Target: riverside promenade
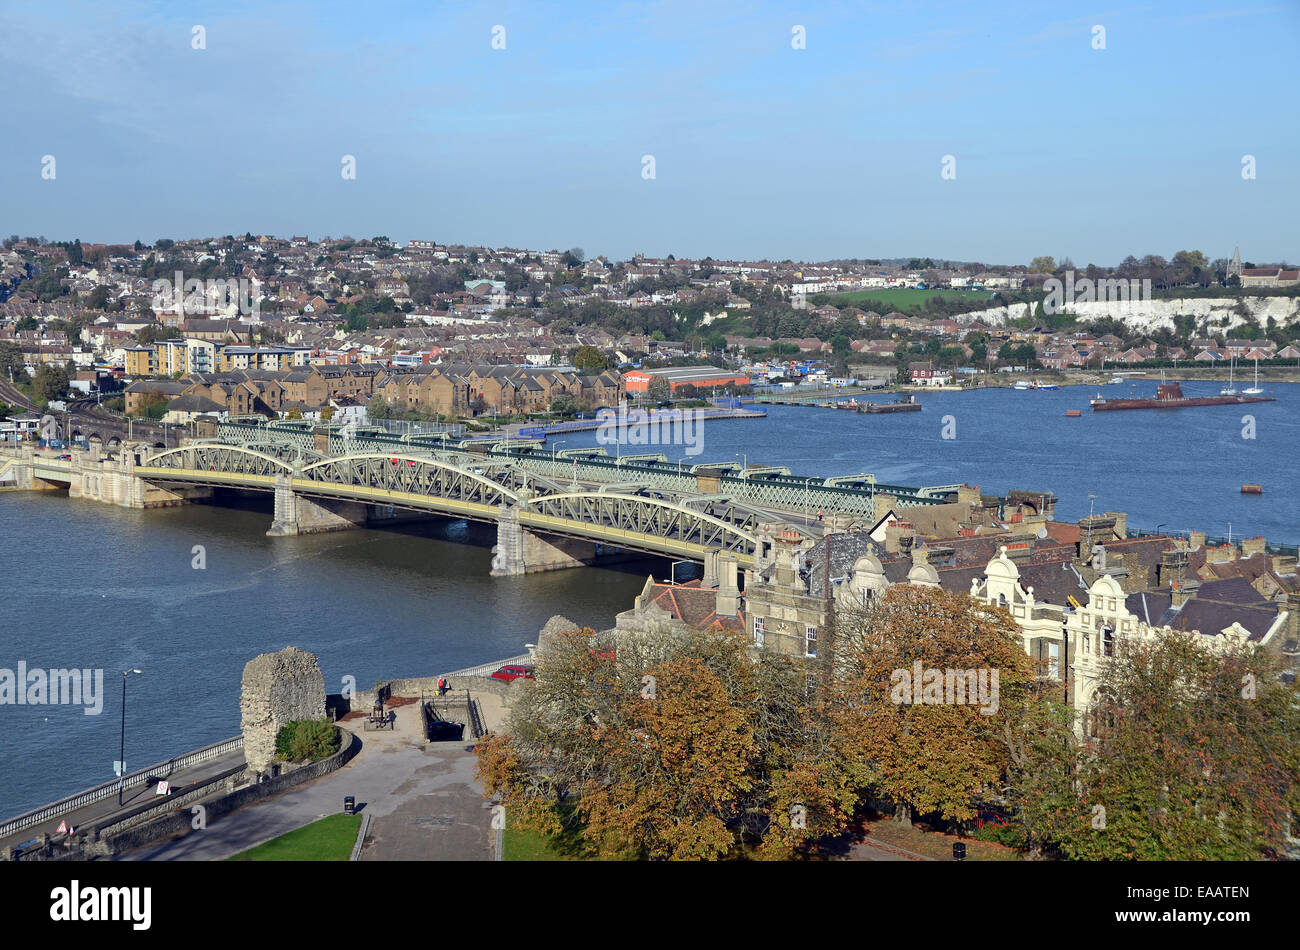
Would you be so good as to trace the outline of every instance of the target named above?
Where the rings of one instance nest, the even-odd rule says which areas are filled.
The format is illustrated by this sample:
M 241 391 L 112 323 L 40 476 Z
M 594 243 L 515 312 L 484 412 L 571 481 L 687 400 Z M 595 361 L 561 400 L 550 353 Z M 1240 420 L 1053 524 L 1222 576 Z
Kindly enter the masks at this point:
M 476 756 L 466 748 L 470 741 L 425 743 L 423 722 L 417 704 L 394 706 L 394 730 L 356 731 L 363 748 L 339 770 L 225 816 L 201 830 L 119 855 L 121 860 L 161 861 L 223 860 L 342 810 L 344 796 L 354 796 L 358 813 L 370 818 L 358 860 L 493 860 L 494 836 L 490 829 L 491 811 L 475 776 Z M 504 710 L 497 696 L 477 693 L 488 728 L 497 728 Z M 345 729 L 361 720 L 339 723 Z
M 0 823 L 0 855 L 39 839 L 46 834 L 56 841 L 63 836 L 56 833 L 60 823 L 66 822 L 75 829 L 131 812 L 143 806 L 161 801 L 162 796 L 157 795 L 157 781 L 167 781 L 175 794 L 213 780 L 244 765 L 242 739 L 237 737 L 128 774 L 121 805 L 118 804 L 118 779 L 113 780 L 32 810 Z

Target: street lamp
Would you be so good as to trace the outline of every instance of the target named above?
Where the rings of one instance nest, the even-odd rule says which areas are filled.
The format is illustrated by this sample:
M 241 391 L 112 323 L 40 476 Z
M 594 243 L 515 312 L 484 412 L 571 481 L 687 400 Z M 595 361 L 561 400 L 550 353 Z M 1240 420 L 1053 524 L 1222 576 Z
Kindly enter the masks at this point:
M 553 442 L 552 449 L 552 457 L 553 467 L 556 460 L 556 450 L 560 444 L 561 445 L 566 444 L 566 440 L 561 440 Z
M 735 453 L 734 457 L 738 457 L 742 458 L 742 469 L 741 476 L 743 479 L 744 474 L 747 469 L 747 453 Z
M 689 560 L 677 560 L 670 563 L 670 583 L 675 585 L 675 568 L 678 563 L 686 563 L 688 564 L 693 563 Z
M 122 804 L 124 781 L 126 770 L 124 753 L 125 731 L 125 719 L 126 685 L 129 674 L 141 674 L 143 670 L 137 669 L 123 671 L 123 682 L 121 716 L 121 731 L 120 756 L 118 764 L 119 772 L 119 781 L 118 804 Z

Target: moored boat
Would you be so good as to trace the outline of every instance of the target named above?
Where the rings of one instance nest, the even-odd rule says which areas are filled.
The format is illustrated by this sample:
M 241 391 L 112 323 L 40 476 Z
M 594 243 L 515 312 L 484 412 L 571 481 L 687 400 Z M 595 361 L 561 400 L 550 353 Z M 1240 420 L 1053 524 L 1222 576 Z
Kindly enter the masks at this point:
M 1273 401 L 1277 401 L 1273 397 L 1234 395 L 1224 395 L 1204 397 L 1188 397 L 1183 394 L 1179 382 L 1160 383 L 1155 398 L 1137 398 L 1109 399 L 1099 395 L 1089 402 L 1094 411 L 1129 409 L 1165 409 L 1223 405 L 1237 405 Z

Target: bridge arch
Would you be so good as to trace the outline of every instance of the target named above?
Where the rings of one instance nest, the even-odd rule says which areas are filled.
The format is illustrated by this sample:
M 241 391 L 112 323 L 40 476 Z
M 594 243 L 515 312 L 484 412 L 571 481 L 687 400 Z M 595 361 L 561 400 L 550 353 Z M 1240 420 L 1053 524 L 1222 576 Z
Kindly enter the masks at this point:
M 520 503 L 520 495 L 512 485 L 491 478 L 481 469 L 482 473 L 438 459 L 398 453 L 355 453 L 347 455 L 326 458 L 303 467 L 296 475 L 298 481 L 315 481 L 330 485 L 379 490 L 492 506 Z
M 186 469 L 202 471 L 214 471 L 229 474 L 272 475 L 293 473 L 293 467 L 287 462 L 262 452 L 241 447 L 211 443 L 201 443 L 157 452 L 147 457 L 142 464 L 146 467 Z

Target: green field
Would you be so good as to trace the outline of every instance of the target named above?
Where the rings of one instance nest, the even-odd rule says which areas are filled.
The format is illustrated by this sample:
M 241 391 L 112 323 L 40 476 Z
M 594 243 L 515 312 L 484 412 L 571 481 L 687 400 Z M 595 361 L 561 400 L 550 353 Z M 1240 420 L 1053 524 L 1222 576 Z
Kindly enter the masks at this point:
M 937 296 L 947 300 L 971 301 L 977 303 L 990 301 L 993 292 L 984 290 L 889 288 L 828 295 L 832 304 L 838 306 L 849 304 L 862 307 L 865 301 L 875 301 L 888 309 L 910 314 L 921 311 L 927 301 Z
M 331 815 L 229 858 L 233 861 L 348 861 L 355 843 L 361 819 L 360 815 L 345 815 L 341 813 Z

